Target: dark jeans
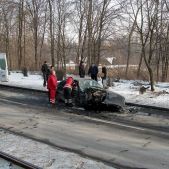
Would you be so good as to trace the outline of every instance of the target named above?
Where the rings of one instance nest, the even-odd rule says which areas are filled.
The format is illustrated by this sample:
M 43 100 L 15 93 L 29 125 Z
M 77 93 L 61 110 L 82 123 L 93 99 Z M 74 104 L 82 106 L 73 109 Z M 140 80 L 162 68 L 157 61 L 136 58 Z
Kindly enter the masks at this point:
M 64 94 L 65 102 L 66 106 L 68 106 L 72 107 L 73 106 L 72 102 L 72 98 L 71 93 L 72 95 L 72 89 L 67 87 L 65 88 L 64 89 Z
M 85 76 L 86 75 L 80 74 L 80 78 L 84 78 Z
M 71 99 L 72 97 L 71 96 L 71 92 L 72 92 L 71 88 L 66 87 L 65 89 L 64 87 L 64 98 L 67 99 Z
M 43 78 L 44 80 L 43 85 L 45 88 L 47 81 L 47 74 L 45 73 L 43 73 Z
M 50 89 L 48 89 L 48 98 L 50 104 Z
M 102 83 L 103 85 L 103 81 L 106 80 L 106 77 L 103 77 L 102 79 Z
M 97 80 L 97 75 L 92 75 L 91 73 L 91 79 L 95 80 L 96 82 Z

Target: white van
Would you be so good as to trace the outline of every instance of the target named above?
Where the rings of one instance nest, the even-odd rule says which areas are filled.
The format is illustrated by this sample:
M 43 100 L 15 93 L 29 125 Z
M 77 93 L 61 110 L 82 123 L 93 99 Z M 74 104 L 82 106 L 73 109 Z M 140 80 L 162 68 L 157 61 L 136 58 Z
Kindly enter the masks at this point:
M 4 53 L 0 53 L 0 81 L 8 81 L 8 67 L 7 63 L 6 54 Z

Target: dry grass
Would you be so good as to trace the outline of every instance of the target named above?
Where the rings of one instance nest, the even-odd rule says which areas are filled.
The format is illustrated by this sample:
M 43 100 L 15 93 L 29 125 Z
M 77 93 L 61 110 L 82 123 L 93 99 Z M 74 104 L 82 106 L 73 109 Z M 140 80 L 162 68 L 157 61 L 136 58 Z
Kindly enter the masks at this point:
M 139 78 L 137 76 L 137 69 L 135 68 L 130 68 L 128 72 L 128 76 L 127 79 L 130 80 L 137 80 L 135 79 L 143 80 L 147 80 L 149 79 L 148 72 L 144 70 L 141 70 Z M 126 79 L 125 72 L 126 71 L 125 68 L 109 68 L 108 71 L 108 77 L 115 78 Z
M 149 81 L 149 74 L 147 70 L 145 69 L 141 69 L 139 77 L 137 77 L 137 68 L 131 67 L 130 67 L 128 71 L 128 75 L 127 80 L 138 80 Z M 118 79 L 126 79 L 125 73 L 126 69 L 123 67 L 118 67 L 120 68 L 116 67 L 118 68 L 107 68 L 107 77 Z M 71 74 L 78 75 L 78 71 L 72 70 L 67 70 L 67 73 Z M 102 77 L 103 75 L 101 71 L 101 69 L 99 69 L 98 77 Z M 156 74 L 154 71 L 154 78 L 156 82 L 157 76 L 156 78 Z M 168 83 L 169 81 L 169 75 L 167 81 Z M 87 74 L 88 70 L 87 72 L 86 70 L 86 76 Z

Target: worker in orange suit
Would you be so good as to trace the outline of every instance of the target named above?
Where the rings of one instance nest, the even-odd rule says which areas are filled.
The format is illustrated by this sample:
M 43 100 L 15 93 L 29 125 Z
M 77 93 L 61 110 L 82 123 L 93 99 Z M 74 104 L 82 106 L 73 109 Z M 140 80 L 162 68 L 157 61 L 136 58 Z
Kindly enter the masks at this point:
M 74 82 L 74 79 L 72 77 L 68 77 L 66 80 L 66 84 L 64 86 L 64 91 L 65 105 L 71 107 L 73 106 L 72 99 L 72 90 Z
M 51 105 L 54 106 L 55 104 L 56 95 L 57 83 L 57 78 L 54 70 L 51 70 L 50 74 L 48 78 L 47 86 L 49 93 L 49 100 Z

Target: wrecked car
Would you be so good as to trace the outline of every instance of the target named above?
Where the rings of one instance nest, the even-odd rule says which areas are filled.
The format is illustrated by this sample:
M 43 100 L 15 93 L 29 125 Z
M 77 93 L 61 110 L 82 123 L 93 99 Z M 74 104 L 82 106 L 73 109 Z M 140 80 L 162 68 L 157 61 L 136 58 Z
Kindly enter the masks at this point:
M 114 92 L 109 89 L 104 89 L 102 85 L 101 85 L 96 81 L 89 79 L 78 79 L 74 80 L 74 84 L 75 84 L 72 90 L 72 95 L 73 103 L 77 106 L 83 107 L 86 109 L 98 109 L 103 110 L 107 109 L 111 110 L 118 109 L 118 110 L 123 109 L 123 108 L 125 104 L 125 98 L 122 96 Z M 57 94 L 56 97 L 58 101 L 64 101 L 64 92 L 63 88 L 66 82 L 65 79 L 58 84 L 57 90 Z

